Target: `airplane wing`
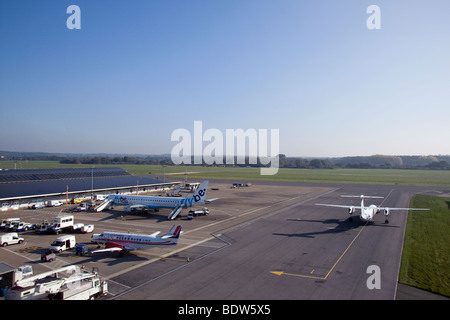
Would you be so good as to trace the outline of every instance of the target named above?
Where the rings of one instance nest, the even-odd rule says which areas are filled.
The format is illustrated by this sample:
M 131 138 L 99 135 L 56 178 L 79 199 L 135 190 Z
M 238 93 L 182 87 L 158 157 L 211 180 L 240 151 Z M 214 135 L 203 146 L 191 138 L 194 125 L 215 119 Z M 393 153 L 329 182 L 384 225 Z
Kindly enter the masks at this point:
M 326 204 L 314 204 L 317 205 L 321 206 L 336 207 L 340 208 L 355 209 L 361 209 L 361 207 L 359 206 L 354 206 L 342 205 Z
M 130 210 L 133 209 L 140 209 L 149 208 L 154 209 L 154 207 L 150 205 L 138 204 L 134 205 L 129 206 Z
M 431 209 L 423 208 L 405 208 L 387 207 L 377 207 L 378 210 L 387 210 L 391 211 L 398 210 L 419 210 L 426 211 Z M 344 208 L 351 209 L 351 208 L 356 209 L 361 209 L 361 206 L 353 206 L 343 205 L 325 204 L 314 204 L 316 205 L 332 207 Z
M 98 253 L 111 252 L 120 252 L 124 249 L 123 248 L 117 247 L 113 247 L 109 248 L 96 250 L 94 250 L 90 253 L 94 254 Z
M 156 231 L 158 232 L 155 232 L 149 235 L 151 237 L 155 237 L 160 233 L 162 232 L 160 231 Z
M 215 198 L 211 199 L 207 199 L 205 200 L 205 204 L 208 203 L 212 202 L 219 199 L 220 198 Z
M 132 205 L 128 207 L 131 209 L 136 209 L 145 207 L 146 206 L 139 204 L 135 204 L 137 205 Z
M 161 208 L 157 206 L 153 206 L 149 204 L 136 204 L 134 205 L 128 206 L 125 210 L 129 212 L 136 210 L 143 210 L 148 209 L 155 210 Z
M 136 247 L 131 243 L 132 244 L 128 244 L 125 246 L 118 246 L 108 247 L 104 249 L 95 250 L 91 252 L 92 254 L 108 252 L 114 252 L 131 251 L 136 250 Z
M 381 210 L 387 210 L 391 211 L 396 210 L 409 210 L 424 211 L 428 211 L 431 209 L 427 208 L 403 208 L 387 207 L 379 207 L 376 209 Z

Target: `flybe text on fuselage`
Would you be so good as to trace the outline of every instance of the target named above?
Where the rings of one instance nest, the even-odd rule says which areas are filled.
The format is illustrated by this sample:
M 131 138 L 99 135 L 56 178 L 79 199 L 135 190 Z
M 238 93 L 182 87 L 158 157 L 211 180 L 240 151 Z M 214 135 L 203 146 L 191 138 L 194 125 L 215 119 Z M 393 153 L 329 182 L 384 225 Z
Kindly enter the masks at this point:
M 187 198 L 180 199 L 181 201 L 180 200 L 180 205 L 187 207 L 187 206 L 191 207 L 194 200 L 194 197 L 191 197 Z M 196 202 L 200 201 L 198 200 L 194 201 Z
M 128 204 L 128 199 L 127 197 L 119 196 L 115 196 L 114 199 L 114 203 L 121 204 Z

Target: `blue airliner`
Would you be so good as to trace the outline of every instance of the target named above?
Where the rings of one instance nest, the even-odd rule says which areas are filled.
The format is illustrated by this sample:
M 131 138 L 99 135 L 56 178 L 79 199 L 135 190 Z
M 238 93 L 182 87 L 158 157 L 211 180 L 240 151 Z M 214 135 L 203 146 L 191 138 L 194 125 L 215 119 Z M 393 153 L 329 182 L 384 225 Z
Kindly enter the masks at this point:
M 185 208 L 200 205 L 216 200 L 216 199 L 205 200 L 208 184 L 208 180 L 206 180 L 201 183 L 192 196 L 181 198 L 168 197 L 148 196 L 126 195 L 109 195 L 97 209 L 98 212 L 108 207 L 116 205 L 123 205 L 125 211 L 132 211 L 145 208 L 156 210 L 157 209 L 165 209 L 163 208 L 174 209 L 168 217 L 171 220 L 175 219 L 184 207 Z

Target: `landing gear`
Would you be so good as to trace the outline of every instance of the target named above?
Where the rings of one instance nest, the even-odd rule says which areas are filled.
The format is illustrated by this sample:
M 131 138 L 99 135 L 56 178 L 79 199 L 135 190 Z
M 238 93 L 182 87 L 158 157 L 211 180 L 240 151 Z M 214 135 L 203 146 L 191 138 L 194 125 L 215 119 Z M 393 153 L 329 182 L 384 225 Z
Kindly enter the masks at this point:
M 387 218 L 385 221 L 385 224 L 389 224 L 389 220 Z

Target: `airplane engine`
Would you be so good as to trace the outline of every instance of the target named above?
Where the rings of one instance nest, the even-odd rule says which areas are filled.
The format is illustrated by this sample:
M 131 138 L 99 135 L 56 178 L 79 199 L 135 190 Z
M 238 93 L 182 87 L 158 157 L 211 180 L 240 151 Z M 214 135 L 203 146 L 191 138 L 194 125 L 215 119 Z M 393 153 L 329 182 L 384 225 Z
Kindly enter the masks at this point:
M 384 211 L 384 215 L 387 216 L 389 215 L 389 209 L 385 209 Z
M 349 210 L 349 214 L 351 215 L 355 212 L 355 208 L 354 207 L 350 207 Z

